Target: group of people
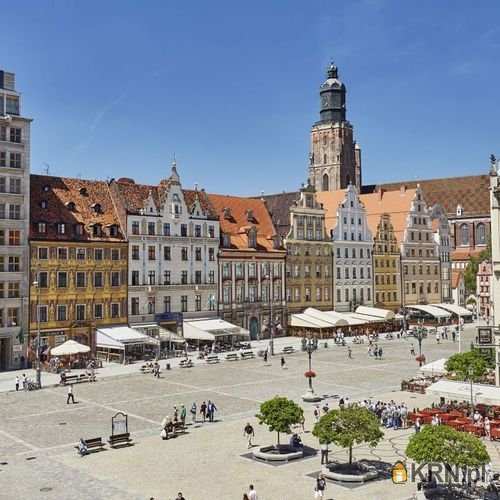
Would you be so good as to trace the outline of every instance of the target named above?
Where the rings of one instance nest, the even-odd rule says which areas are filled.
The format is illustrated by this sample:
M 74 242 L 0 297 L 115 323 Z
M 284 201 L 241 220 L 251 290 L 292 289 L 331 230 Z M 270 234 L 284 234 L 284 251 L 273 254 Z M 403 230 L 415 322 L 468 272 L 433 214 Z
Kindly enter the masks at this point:
M 373 357 L 376 359 L 382 359 L 383 354 L 383 350 L 381 346 L 380 348 L 377 343 L 373 344 L 370 340 L 367 353 L 369 357 Z
M 367 408 L 375 414 L 379 420 L 381 425 L 387 428 L 400 429 L 404 429 L 408 427 L 408 409 L 405 403 L 398 404 L 392 400 L 388 403 L 380 401 L 363 400 L 358 404 Z

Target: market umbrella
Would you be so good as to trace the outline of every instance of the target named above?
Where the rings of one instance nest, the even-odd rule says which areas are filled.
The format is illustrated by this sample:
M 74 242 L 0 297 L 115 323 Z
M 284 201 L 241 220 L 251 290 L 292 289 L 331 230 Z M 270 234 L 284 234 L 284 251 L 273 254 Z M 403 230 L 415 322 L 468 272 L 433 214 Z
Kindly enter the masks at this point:
M 53 356 L 59 356 L 72 355 L 82 353 L 86 353 L 90 351 L 90 347 L 86 345 L 81 344 L 73 340 L 69 340 L 56 347 L 51 349 L 50 354 Z

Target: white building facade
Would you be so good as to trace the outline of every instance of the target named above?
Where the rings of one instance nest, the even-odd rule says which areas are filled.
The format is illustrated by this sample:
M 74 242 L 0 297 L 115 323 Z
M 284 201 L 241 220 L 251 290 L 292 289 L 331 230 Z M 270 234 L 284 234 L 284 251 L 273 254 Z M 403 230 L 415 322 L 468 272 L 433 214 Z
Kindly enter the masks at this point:
M 28 247 L 29 219 L 30 139 L 30 131 L 31 119 L 21 117 L 21 97 L 15 88 L 15 74 L 0 71 L 0 284 L 0 370 L 22 367 L 25 355 L 24 348 L 24 339 L 28 331 L 29 258 Z
M 359 199 L 356 187 L 349 185 L 344 199 L 337 209 L 337 223 L 332 235 L 334 255 L 335 274 L 334 278 L 335 298 L 335 310 L 340 311 L 354 311 L 358 305 L 373 306 L 373 263 L 372 259 L 373 237 L 367 222 L 366 211 Z
M 156 186 L 137 185 L 129 179 L 112 180 L 112 190 L 126 212 L 126 232 L 129 242 L 128 299 L 130 326 L 158 324 L 174 331 L 180 327 L 183 319 L 215 316 L 217 307 L 217 292 L 218 276 L 217 257 L 219 246 L 219 221 L 212 213 L 205 191 L 183 189 L 174 163 L 170 177 Z

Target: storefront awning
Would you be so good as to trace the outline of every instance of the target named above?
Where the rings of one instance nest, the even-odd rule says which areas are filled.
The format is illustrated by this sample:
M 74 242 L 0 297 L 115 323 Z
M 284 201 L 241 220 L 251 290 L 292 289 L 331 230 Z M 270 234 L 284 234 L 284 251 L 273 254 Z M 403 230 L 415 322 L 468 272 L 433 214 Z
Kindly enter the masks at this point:
M 423 366 L 419 369 L 423 374 L 428 375 L 441 375 L 447 373 L 445 366 L 447 358 L 442 358 L 435 361 L 429 363 Z
M 463 307 L 459 306 L 455 304 L 447 304 L 441 303 L 443 304 L 435 304 L 436 307 L 452 313 L 457 315 L 458 316 L 472 316 L 473 313 L 467 309 Z
M 157 340 L 134 329 L 127 326 L 117 326 L 119 327 L 101 328 L 96 330 L 96 344 L 98 348 L 107 348 L 124 350 L 126 345 L 157 344 Z
M 426 388 L 426 393 L 444 397 L 447 399 L 462 401 L 471 401 L 471 388 L 470 383 L 441 380 Z M 500 388 L 491 385 L 473 384 L 472 389 L 474 404 L 480 403 L 490 405 L 500 405 Z
M 215 341 L 218 337 L 229 336 L 236 336 L 248 338 L 250 335 L 248 330 L 232 324 L 219 318 L 215 318 L 213 319 L 202 319 L 198 320 L 184 321 L 183 326 L 183 332 L 185 340 L 202 340 Z
M 424 312 L 437 319 L 445 319 L 451 317 L 451 313 L 433 305 L 413 305 L 409 306 L 406 306 L 407 308 L 419 311 Z
M 300 313 L 298 314 L 292 314 L 291 319 L 290 325 L 296 327 L 315 329 L 321 329 L 330 328 L 338 326 L 338 321 L 334 320 L 326 321 L 313 316 L 308 315 L 304 313 Z
M 396 317 L 393 311 L 380 308 L 371 307 L 363 306 L 358 306 L 355 312 L 357 315 L 361 315 L 366 317 L 371 318 L 387 321 L 393 320 Z

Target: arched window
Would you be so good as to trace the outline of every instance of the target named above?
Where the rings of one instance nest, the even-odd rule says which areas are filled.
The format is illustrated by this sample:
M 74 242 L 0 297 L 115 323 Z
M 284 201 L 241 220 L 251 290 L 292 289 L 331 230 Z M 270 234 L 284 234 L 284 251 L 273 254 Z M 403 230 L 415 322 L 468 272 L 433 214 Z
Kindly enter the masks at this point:
M 324 164 L 327 164 L 327 156 L 328 155 L 324 154 L 323 159 Z
M 483 223 L 479 223 L 476 228 L 476 244 L 483 245 L 481 244 L 486 244 L 486 237 L 485 226 Z
M 459 241 L 460 245 L 464 246 L 468 246 L 469 244 L 469 229 L 468 225 L 464 223 L 460 226 L 459 235 Z
M 325 173 L 323 176 L 322 186 L 322 190 L 324 191 L 328 191 L 329 189 L 329 179 L 328 174 Z

